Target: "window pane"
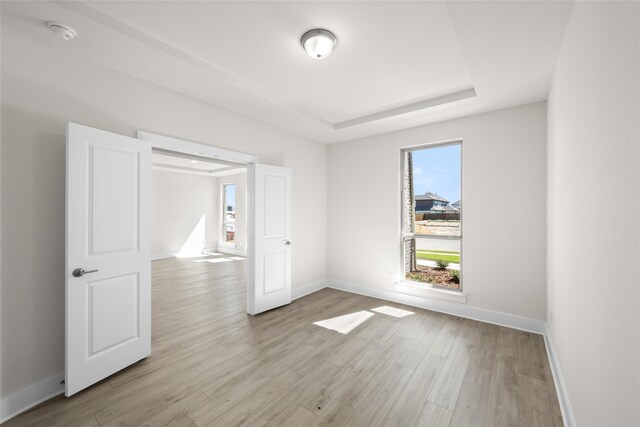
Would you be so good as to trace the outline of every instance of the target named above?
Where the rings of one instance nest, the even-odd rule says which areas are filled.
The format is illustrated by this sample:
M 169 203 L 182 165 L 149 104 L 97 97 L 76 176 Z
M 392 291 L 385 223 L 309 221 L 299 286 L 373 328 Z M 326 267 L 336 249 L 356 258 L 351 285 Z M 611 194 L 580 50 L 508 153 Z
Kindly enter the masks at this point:
M 430 284 L 434 286 L 444 287 L 457 290 L 461 288 L 460 279 L 460 255 L 461 241 L 457 239 L 449 239 L 415 238 L 415 248 L 416 268 L 412 271 L 406 272 L 406 279 Z
M 404 159 L 402 195 L 403 225 L 402 229 L 404 242 L 402 246 L 406 280 L 424 283 L 428 286 L 435 286 L 461 290 L 461 263 L 460 252 L 462 235 L 461 230 L 461 143 L 435 145 L 403 152 Z
M 423 235 L 461 237 L 461 144 L 450 145 L 431 147 L 412 152 L 412 169 L 414 202 L 415 222 L 415 233 Z
M 225 242 L 234 242 L 235 234 L 235 224 L 226 224 L 225 227 Z
M 228 184 L 223 186 L 223 192 L 224 196 L 223 205 L 223 227 L 224 241 L 232 243 L 234 242 L 235 234 L 235 192 L 236 188 L 235 184 Z

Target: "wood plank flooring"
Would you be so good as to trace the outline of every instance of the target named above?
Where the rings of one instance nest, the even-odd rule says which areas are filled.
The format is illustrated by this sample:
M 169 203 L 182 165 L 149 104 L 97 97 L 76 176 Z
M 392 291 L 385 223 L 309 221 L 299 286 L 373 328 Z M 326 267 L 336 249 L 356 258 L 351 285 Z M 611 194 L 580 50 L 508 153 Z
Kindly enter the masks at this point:
M 212 256 L 196 258 L 153 261 L 153 331 L 152 356 L 69 398 L 59 396 L 7 422 L 5 426 L 327 426 L 562 426 L 562 419 L 541 336 L 330 289 L 325 289 L 297 300 L 290 305 L 253 317 L 246 315 L 245 260 L 231 256 Z M 375 314 L 345 335 L 313 324 L 315 322 L 365 310 Z M 402 319 L 370 310 L 384 305 L 413 312 Z

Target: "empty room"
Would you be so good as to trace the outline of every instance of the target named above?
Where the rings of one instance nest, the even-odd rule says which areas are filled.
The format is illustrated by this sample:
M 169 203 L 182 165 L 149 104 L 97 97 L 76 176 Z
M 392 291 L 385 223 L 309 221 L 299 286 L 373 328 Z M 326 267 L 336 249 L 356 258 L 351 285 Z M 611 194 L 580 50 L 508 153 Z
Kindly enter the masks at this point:
M 5 426 L 555 426 L 632 427 L 640 424 L 640 2 L 630 1 L 1 1 L 0 6 L 0 423 Z

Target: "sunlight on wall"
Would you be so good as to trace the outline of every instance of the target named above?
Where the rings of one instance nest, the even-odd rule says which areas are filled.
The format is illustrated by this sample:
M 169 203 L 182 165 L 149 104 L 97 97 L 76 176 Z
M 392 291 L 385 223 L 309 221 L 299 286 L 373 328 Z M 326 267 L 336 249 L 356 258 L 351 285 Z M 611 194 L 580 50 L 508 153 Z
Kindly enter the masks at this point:
M 336 331 L 342 334 L 347 334 L 373 316 L 375 314 L 367 311 L 361 311 L 317 322 L 313 324 L 319 326 Z
M 200 256 L 202 255 L 206 245 L 205 222 L 205 215 L 203 214 L 198 222 L 178 253 L 177 258 L 183 258 L 196 256 Z

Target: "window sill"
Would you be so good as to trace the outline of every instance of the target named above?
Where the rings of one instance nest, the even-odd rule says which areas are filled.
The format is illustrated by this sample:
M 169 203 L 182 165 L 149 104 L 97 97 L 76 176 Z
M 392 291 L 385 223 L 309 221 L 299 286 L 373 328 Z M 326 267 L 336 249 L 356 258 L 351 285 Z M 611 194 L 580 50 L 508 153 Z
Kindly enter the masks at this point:
M 407 280 L 396 283 L 396 291 L 410 295 L 424 297 L 442 299 L 462 303 L 466 303 L 466 295 L 460 291 L 450 290 L 432 286 L 424 283 Z

